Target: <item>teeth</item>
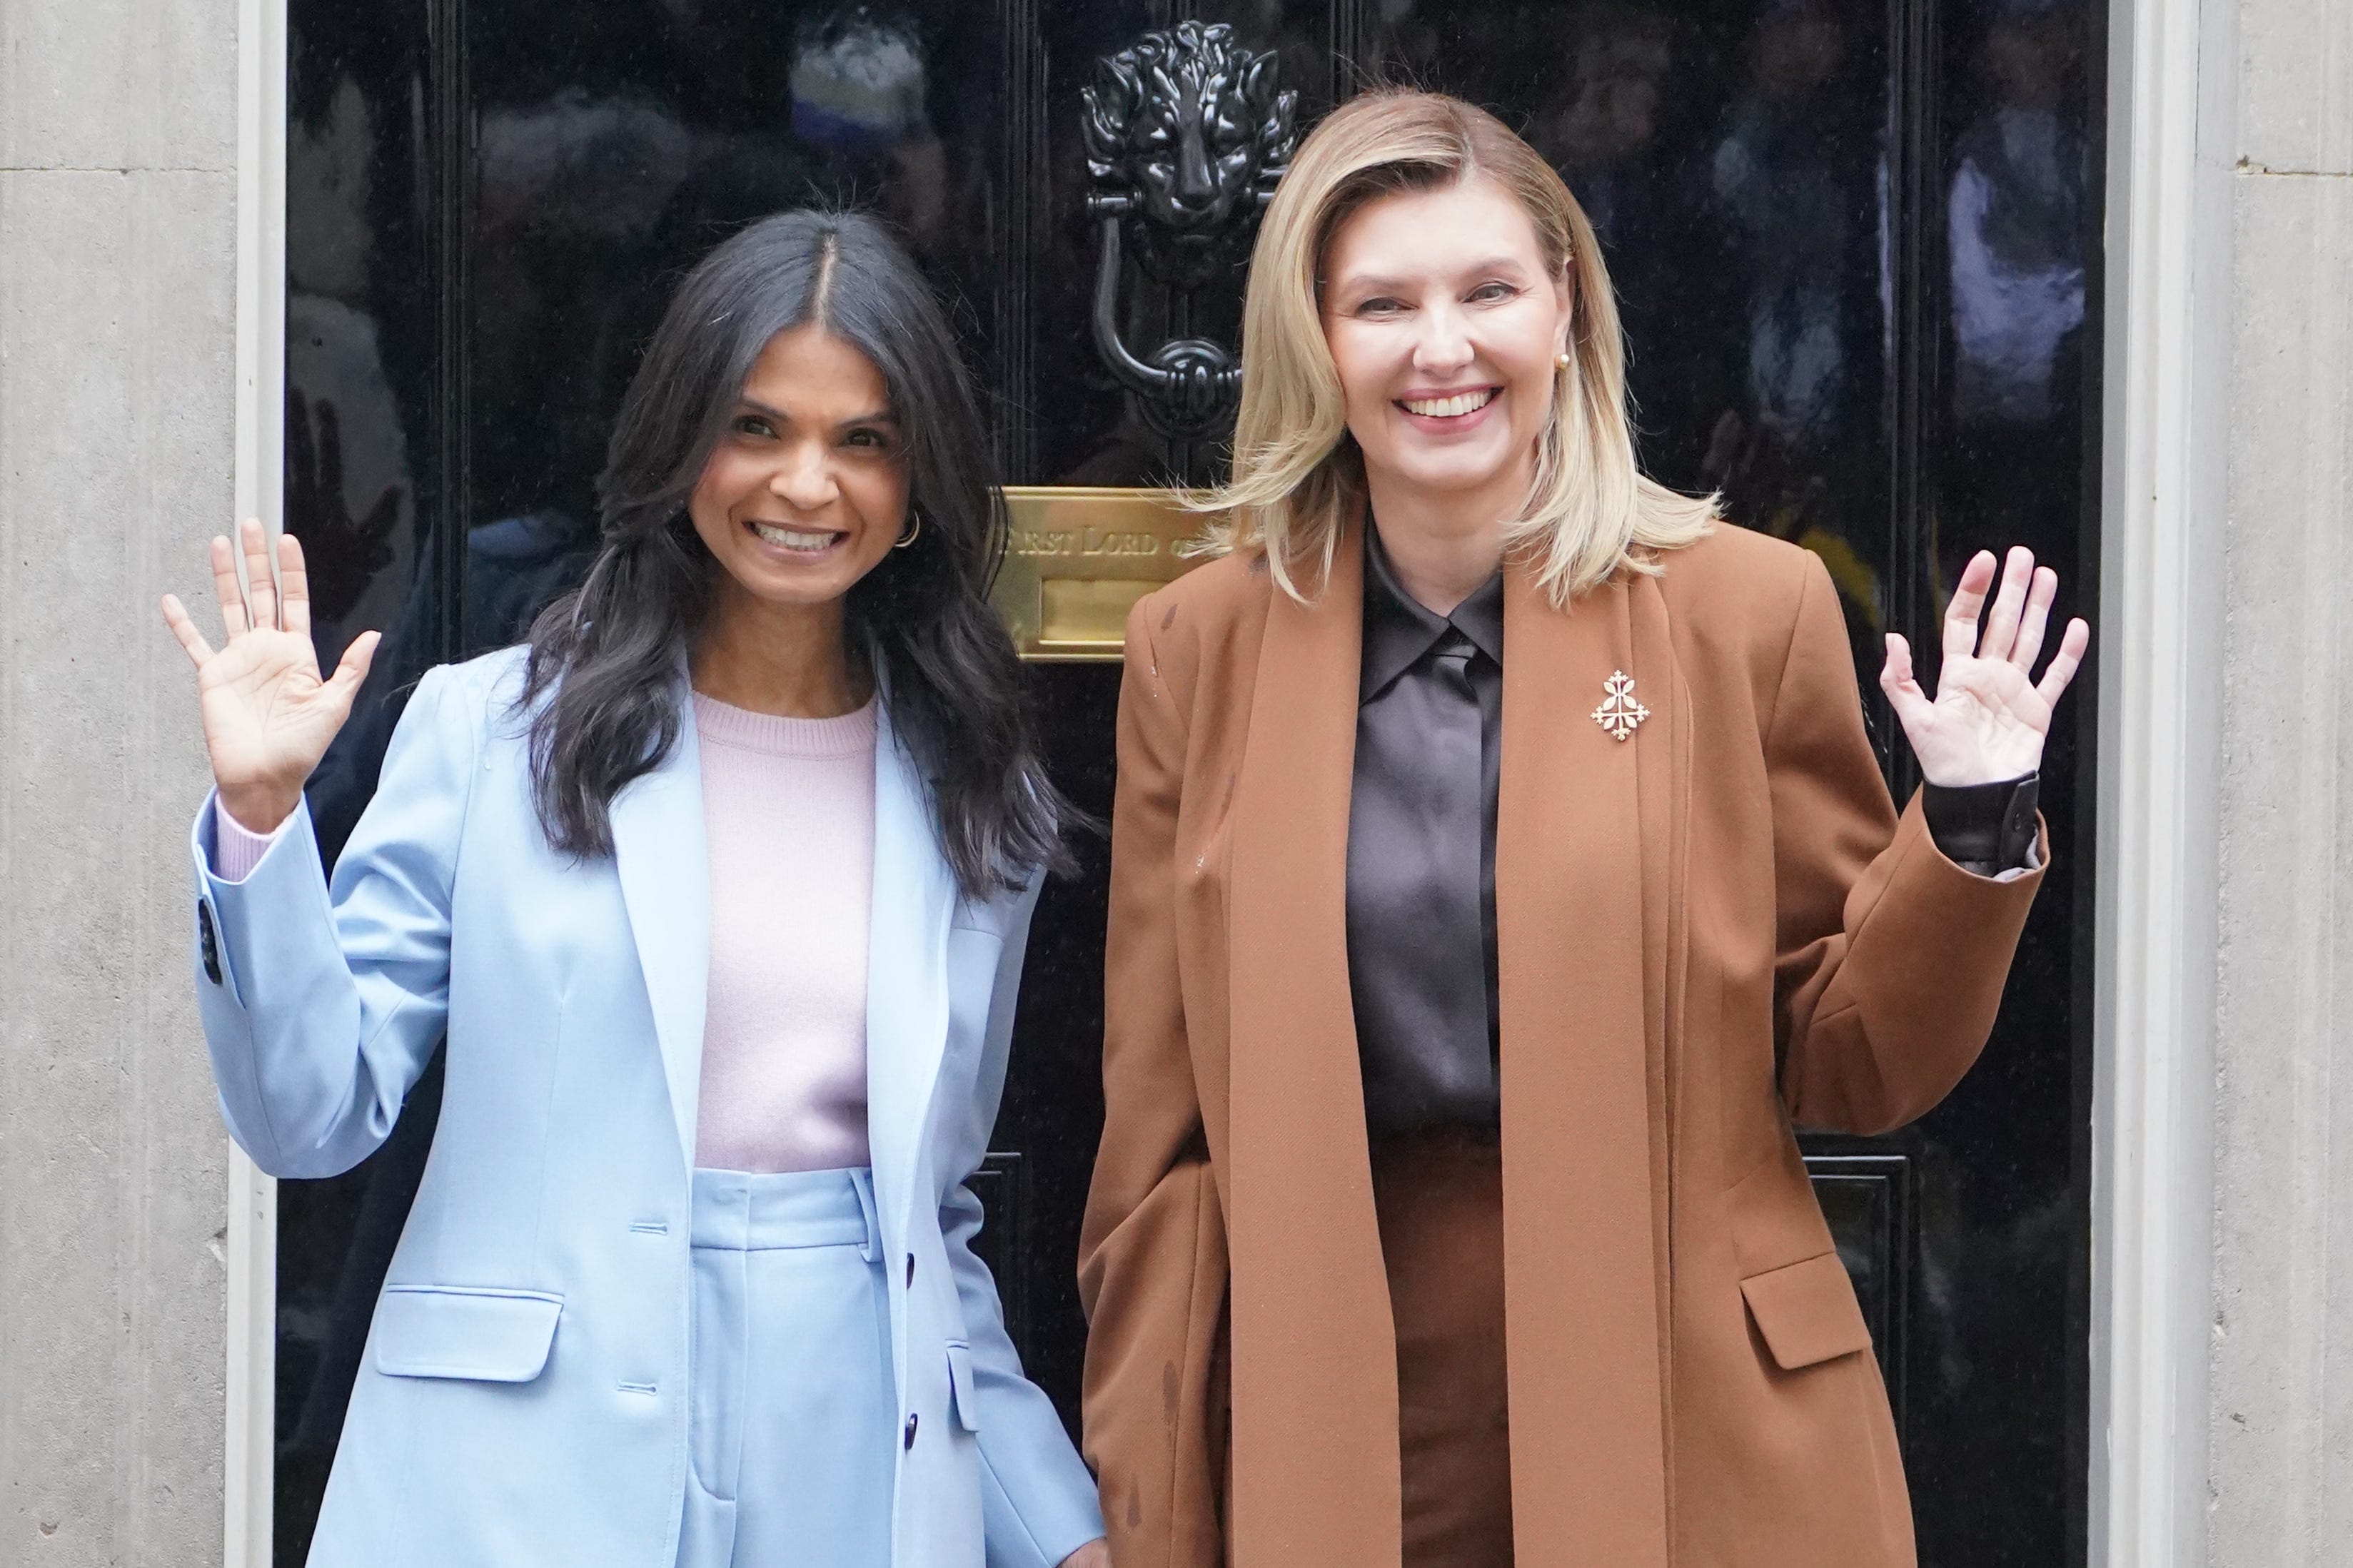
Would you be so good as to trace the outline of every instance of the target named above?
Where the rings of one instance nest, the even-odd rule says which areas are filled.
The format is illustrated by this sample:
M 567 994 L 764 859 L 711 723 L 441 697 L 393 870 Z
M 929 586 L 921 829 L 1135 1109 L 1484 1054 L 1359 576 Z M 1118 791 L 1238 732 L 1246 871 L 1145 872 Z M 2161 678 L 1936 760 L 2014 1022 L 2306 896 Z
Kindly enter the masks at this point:
M 1403 405 L 1409 412 L 1425 416 L 1449 417 L 1463 416 L 1484 407 L 1495 395 L 1493 388 L 1464 393 L 1437 400 L 1405 400 Z
M 805 531 L 785 529 L 755 521 L 751 526 L 764 541 L 785 549 L 815 552 L 829 547 L 839 536 L 831 531 Z

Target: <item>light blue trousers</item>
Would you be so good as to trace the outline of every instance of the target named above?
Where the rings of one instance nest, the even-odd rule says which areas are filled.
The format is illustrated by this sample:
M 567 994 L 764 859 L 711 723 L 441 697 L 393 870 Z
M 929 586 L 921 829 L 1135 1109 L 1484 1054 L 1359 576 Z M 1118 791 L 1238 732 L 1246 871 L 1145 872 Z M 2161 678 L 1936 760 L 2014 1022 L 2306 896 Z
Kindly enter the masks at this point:
M 698 1168 L 692 1179 L 690 1464 L 677 1568 L 890 1568 L 896 1408 L 887 1298 L 870 1173 L 866 1169 L 756 1174 Z

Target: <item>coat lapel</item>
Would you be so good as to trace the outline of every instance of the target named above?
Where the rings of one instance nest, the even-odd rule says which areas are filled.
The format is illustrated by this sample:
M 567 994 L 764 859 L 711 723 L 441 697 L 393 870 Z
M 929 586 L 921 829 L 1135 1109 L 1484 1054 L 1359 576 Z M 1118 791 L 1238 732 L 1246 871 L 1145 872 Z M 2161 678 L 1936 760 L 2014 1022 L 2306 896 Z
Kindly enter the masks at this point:
M 681 674 L 676 696 L 683 713 L 681 740 L 659 767 L 631 783 L 613 800 L 610 816 L 618 878 L 650 1005 L 683 1163 L 692 1165 L 696 1143 L 700 1068 L 709 979 L 710 893 L 699 749 L 689 689 Z
M 1515 1532 L 1522 1563 L 1662 1568 L 1667 1560 L 1662 1354 L 1666 1005 L 1677 817 L 1688 754 L 1687 716 L 1659 590 L 1650 579 L 1621 577 L 1557 612 L 1524 571 L 1508 574 L 1497 877 L 1507 1315 Z M 1627 741 L 1615 740 L 1593 716 L 1612 674 L 1623 671 L 1648 715 Z
M 867 1026 L 870 1137 L 877 1204 L 890 1234 L 901 1234 L 913 1194 L 916 1162 L 944 1048 L 948 1028 L 947 935 L 955 908 L 956 887 L 939 848 L 928 790 L 913 760 L 902 750 L 890 720 L 886 692 L 876 746 L 873 882 L 870 936 Z
M 1230 931 L 1230 1158 L 1229 1237 L 1232 1263 L 1233 1531 L 1236 1562 L 1326 1563 L 1374 1568 L 1399 1561 L 1398 1463 L 1394 1335 L 1374 1201 L 1346 957 L 1344 896 L 1361 645 L 1361 546 L 1353 528 L 1341 543 L 1330 579 L 1312 609 L 1275 593 L 1261 643 L 1247 745 L 1233 811 Z

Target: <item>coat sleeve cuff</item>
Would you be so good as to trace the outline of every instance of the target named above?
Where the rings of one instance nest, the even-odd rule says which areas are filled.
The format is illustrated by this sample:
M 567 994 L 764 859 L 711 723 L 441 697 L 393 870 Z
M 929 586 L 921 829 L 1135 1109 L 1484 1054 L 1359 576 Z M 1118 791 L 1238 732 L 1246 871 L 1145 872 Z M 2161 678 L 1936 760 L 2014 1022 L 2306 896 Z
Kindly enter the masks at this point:
M 1067 1465 L 1059 1454 L 1049 1463 L 1054 1476 L 1025 1478 L 1024 1497 L 1017 1503 L 983 1444 L 984 1529 L 988 1568 L 1054 1568 L 1082 1547 L 1105 1534 L 1092 1479 L 1058 1426 L 1046 1444 L 1069 1453 Z
M 306 803 L 299 805 L 236 878 L 226 874 L 235 863 L 222 842 L 224 829 L 234 820 L 209 796 L 194 821 L 190 845 L 195 875 L 198 971 L 203 979 L 240 1008 L 252 1005 L 251 974 L 243 973 L 256 950 L 255 924 L 269 922 L 266 911 L 275 911 L 282 935 L 286 912 L 313 903 L 323 911 L 328 951 L 340 963 L 340 950 L 333 947 L 333 919 Z

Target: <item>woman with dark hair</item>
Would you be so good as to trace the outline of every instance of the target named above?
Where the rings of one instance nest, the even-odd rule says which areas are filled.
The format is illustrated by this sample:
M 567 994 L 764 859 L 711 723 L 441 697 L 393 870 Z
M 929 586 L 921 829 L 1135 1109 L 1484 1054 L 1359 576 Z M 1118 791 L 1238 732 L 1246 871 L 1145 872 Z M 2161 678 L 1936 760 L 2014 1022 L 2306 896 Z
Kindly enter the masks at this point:
M 174 598 L 164 614 L 195 664 L 216 789 L 195 826 L 200 1005 L 228 1128 L 264 1170 L 301 1178 L 346 1171 L 380 1144 L 445 1032 L 448 1079 L 433 1152 L 377 1309 L 312 1549 L 313 1564 L 883 1565 L 1107 1563 L 1092 1486 L 1046 1396 L 1024 1377 L 974 1240 L 983 1216 L 969 1186 L 997 1110 L 1026 931 L 1065 807 L 1041 770 L 1014 653 L 986 597 L 1007 533 L 973 400 L 939 307 L 905 256 L 871 219 L 797 212 L 761 221 L 721 246 L 682 282 L 628 393 L 600 483 L 603 543 L 583 585 L 542 614 L 527 646 L 426 674 L 399 722 L 374 802 L 325 882 L 301 789 L 349 710 L 375 646 L 368 633 L 321 679 L 300 546 L 244 524 L 245 592 L 228 540 L 211 546 L 227 643 L 216 653 Z

